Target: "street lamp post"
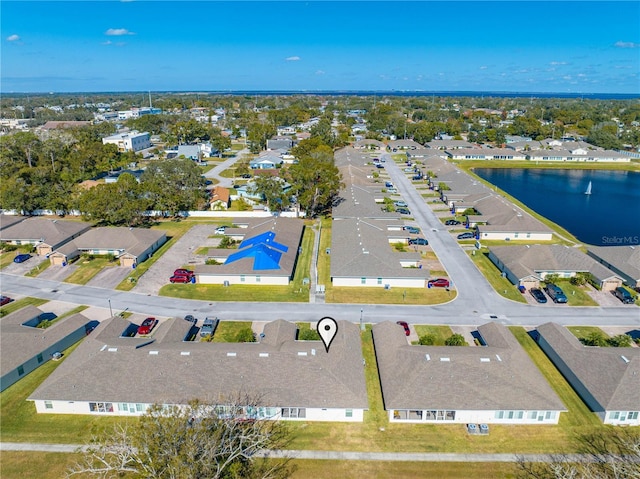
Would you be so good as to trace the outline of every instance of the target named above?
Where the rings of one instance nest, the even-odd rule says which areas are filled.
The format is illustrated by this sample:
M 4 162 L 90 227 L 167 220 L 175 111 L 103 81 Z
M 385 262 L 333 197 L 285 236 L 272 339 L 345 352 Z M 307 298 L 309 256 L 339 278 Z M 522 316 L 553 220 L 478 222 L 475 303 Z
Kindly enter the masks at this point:
M 360 327 L 361 331 L 364 331 L 365 329 L 363 321 L 363 310 L 361 307 L 360 314 Z
M 112 307 L 111 306 L 111 302 L 110 297 L 108 300 L 110 312 L 110 317 L 113 317 Z

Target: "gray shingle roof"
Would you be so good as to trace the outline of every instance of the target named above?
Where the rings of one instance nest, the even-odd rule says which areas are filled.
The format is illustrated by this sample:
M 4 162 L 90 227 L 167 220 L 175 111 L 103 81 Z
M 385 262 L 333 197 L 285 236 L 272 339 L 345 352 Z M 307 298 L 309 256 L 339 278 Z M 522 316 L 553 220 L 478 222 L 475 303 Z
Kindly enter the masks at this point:
M 332 222 L 331 271 L 331 277 L 363 277 L 428 278 L 430 272 L 426 269 L 404 268 L 400 265 L 400 259 L 407 259 L 407 253 L 398 253 L 393 250 L 388 238 L 393 232 L 388 232 L 386 228 L 387 222 L 372 220 L 352 218 L 336 219 Z
M 408 344 L 402 328 L 390 321 L 374 325 L 373 332 L 375 348 L 385 405 L 386 409 L 425 409 L 478 410 L 566 410 L 561 401 L 511 333 L 503 325 L 493 322 L 480 326 L 478 330 L 487 343 L 488 347 L 433 346 L 416 346 Z M 448 362 L 440 359 L 448 357 Z
M 120 317 L 104 321 L 33 393 L 29 399 L 126 402 L 145 403 L 184 404 L 194 398 L 215 402 L 221 397 L 228 397 L 238 392 L 246 392 L 262 397 L 266 406 L 367 408 L 367 400 L 359 330 L 356 324 L 338 321 L 339 329 L 328 354 L 320 341 L 295 341 L 295 326 L 281 320 L 266 326 L 264 340 L 259 343 L 227 343 L 183 342 L 179 337 L 190 324 L 179 318 L 173 318 L 159 325 L 154 335 L 156 342 L 138 348 L 143 340 L 119 337 L 127 322 Z
M 43 311 L 34 306 L 28 306 L 0 319 L 0 369 L 2 376 L 48 348 L 89 322 L 87 318 L 81 314 L 76 314 L 53 323 L 50 327 L 43 329 L 27 326 L 23 326 L 23 323 L 39 316 Z
M 13 241 L 17 240 L 42 242 L 54 248 L 65 243 L 77 235 L 92 228 L 90 224 L 77 221 L 62 220 L 32 217 L 26 219 L 7 228 L 2 230 L 0 234 L 0 240 L 5 241 Z
M 137 257 L 145 251 L 157 241 L 165 237 L 166 233 L 163 231 L 140 228 L 114 227 L 97 227 L 83 234 L 74 240 L 75 245 L 79 250 L 102 249 L 110 249 L 121 250 L 125 253 Z
M 556 271 L 589 272 L 597 279 L 601 281 L 617 275 L 578 249 L 562 245 L 541 245 L 516 245 L 491 247 L 490 251 L 515 275 L 520 278 L 541 272 Z
M 275 242 L 285 245 L 289 248 L 280 258 L 278 270 L 265 270 L 263 274 L 271 276 L 286 276 L 290 278 L 293 274 L 298 250 L 301 240 L 304 227 L 304 222 L 300 219 L 280 217 L 276 218 L 268 218 L 250 222 L 247 228 L 231 228 L 224 231 L 227 236 L 233 236 L 237 234 L 243 234 L 244 241 L 270 231 L 275 232 Z M 260 270 L 254 270 L 254 258 L 246 257 L 238 260 L 220 265 L 198 265 L 194 268 L 197 274 L 224 275 L 260 274 Z M 230 254 L 237 253 L 239 250 L 229 250 Z M 212 233 L 215 228 L 212 226 Z
M 567 329 L 555 323 L 551 322 L 538 326 L 537 331 L 581 383 L 605 410 L 624 411 L 640 411 L 640 348 L 587 347 L 582 345 L 578 339 Z
M 640 246 L 590 246 L 588 249 L 588 254 L 596 258 L 600 258 L 613 267 L 614 267 L 631 278 L 633 278 L 636 282 L 640 282 Z

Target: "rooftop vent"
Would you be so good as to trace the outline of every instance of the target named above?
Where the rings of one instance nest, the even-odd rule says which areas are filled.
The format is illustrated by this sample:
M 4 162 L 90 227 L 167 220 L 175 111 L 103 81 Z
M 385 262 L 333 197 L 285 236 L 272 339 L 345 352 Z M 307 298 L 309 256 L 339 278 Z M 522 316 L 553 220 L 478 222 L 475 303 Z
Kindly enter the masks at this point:
M 429 354 L 425 354 L 425 357 L 427 361 L 430 361 L 431 359 Z
M 108 352 L 117 352 L 117 347 L 110 347 L 106 350 L 108 350 Z
M 227 357 L 236 357 L 236 353 L 234 352 L 227 352 Z
M 181 354 L 181 356 L 189 356 L 190 354 L 190 352 L 188 351 L 183 351 L 179 354 Z
M 309 354 L 305 351 L 300 351 L 296 354 L 299 356 L 306 356 Z
M 479 361 L 484 362 L 490 362 L 490 358 L 486 358 L 484 357 L 479 359 L 481 360 Z
M 150 352 L 149 350 L 149 355 L 158 355 L 159 353 L 159 351 L 155 350 L 151 350 Z
M 442 362 L 450 362 L 450 358 L 448 357 L 441 357 L 440 360 Z
M 496 359 L 501 362 L 502 362 L 502 361 L 501 357 L 497 354 L 496 355 Z
M 259 357 L 269 357 L 269 353 L 259 353 Z
M 623 355 L 621 355 L 622 360 L 626 363 L 628 363 L 631 361 L 628 358 Z

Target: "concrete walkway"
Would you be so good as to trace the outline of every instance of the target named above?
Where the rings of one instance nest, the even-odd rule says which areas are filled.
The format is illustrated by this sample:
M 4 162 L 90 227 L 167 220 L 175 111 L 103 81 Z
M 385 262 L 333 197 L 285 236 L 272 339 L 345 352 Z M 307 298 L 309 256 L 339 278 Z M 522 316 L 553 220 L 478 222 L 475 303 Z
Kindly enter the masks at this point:
M 459 453 L 412 453 L 378 452 L 325 451 L 311 450 L 273 450 L 255 454 L 261 457 L 265 456 L 279 458 L 326 460 L 388 461 L 421 462 L 516 462 L 520 456 L 528 462 L 544 462 L 549 460 L 548 455 L 530 454 L 526 455 L 506 454 L 481 454 Z M 1 442 L 0 451 L 21 451 L 67 453 L 72 453 L 82 450 L 86 450 L 88 446 L 69 444 L 46 444 Z

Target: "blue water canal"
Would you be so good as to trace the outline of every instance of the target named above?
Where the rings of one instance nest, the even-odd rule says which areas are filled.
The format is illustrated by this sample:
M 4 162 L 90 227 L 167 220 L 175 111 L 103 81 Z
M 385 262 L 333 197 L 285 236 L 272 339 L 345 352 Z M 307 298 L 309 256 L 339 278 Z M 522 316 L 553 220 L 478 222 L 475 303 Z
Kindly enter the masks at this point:
M 627 245 L 640 245 L 640 173 L 627 171 L 551 169 L 499 169 L 479 168 L 474 170 L 478 175 L 516 198 L 538 213 L 563 227 L 584 243 L 600 246 Z M 591 195 L 585 193 L 591 181 Z

